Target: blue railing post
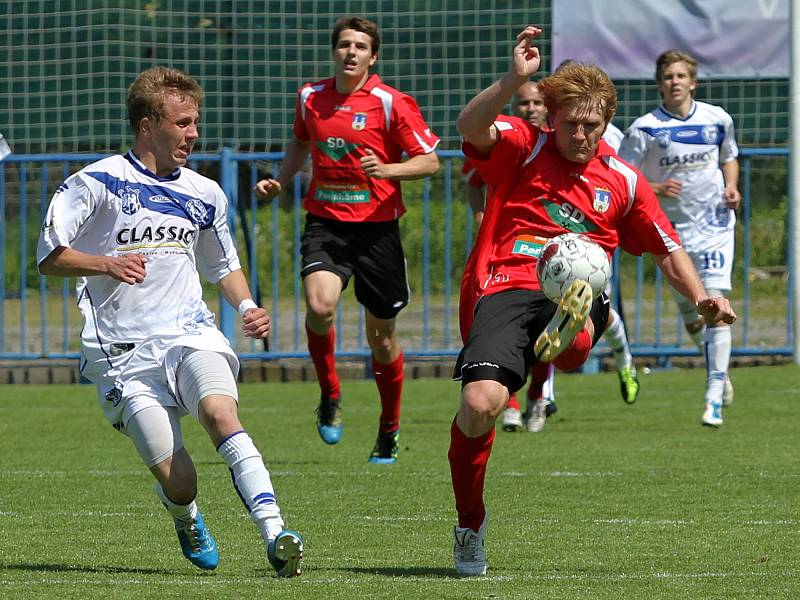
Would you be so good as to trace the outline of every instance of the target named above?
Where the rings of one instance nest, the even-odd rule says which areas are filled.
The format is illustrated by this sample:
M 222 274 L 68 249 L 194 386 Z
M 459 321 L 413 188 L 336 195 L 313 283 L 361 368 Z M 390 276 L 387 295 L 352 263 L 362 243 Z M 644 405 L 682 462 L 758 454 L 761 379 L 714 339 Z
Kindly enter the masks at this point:
M 228 225 L 231 235 L 235 240 L 235 223 L 237 200 L 235 166 L 232 156 L 232 149 L 224 146 L 220 153 L 220 184 L 228 200 Z M 236 310 L 220 295 L 220 329 L 234 348 L 236 341 Z

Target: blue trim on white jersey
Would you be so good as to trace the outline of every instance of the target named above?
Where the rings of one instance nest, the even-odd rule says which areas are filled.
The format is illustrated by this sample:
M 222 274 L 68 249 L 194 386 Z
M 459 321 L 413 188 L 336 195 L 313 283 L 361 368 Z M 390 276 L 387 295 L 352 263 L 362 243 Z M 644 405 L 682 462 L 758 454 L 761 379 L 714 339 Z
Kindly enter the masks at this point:
M 640 130 L 645 133 L 656 139 L 663 135 L 668 134 L 671 141 L 687 144 L 700 145 L 712 145 L 721 146 L 725 136 L 723 125 L 718 124 L 714 125 L 685 125 L 670 127 L 641 127 Z M 712 140 L 711 136 L 711 128 L 715 128 Z
M 159 181 L 175 181 L 181 176 L 180 167 L 176 168 L 171 174 L 165 177 L 159 176 L 148 169 L 135 155 L 131 149 L 124 156 L 134 167 L 137 170 L 146 175 Z
M 103 184 L 111 193 L 120 198 L 124 199 L 126 194 L 133 194 L 141 206 L 152 211 L 185 219 L 204 230 L 212 226 L 216 210 L 214 206 L 194 197 L 182 194 L 173 189 L 167 187 L 123 180 L 103 171 L 96 172 L 86 171 L 85 174 Z
M 670 118 L 677 120 L 684 121 L 688 121 L 696 112 L 698 105 L 693 99 L 690 110 L 686 117 L 682 117 L 668 110 L 664 104 L 658 107 L 658 110 L 661 110 L 664 114 Z

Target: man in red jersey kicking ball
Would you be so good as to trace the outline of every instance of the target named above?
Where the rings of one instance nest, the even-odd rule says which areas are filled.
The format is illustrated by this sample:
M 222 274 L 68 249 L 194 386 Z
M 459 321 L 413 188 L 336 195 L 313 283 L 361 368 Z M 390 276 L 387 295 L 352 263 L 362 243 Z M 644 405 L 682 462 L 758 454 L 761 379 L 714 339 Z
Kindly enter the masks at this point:
M 337 444 L 342 436 L 341 393 L 334 358 L 335 337 L 333 323 L 336 306 L 350 278 L 354 276 L 355 296 L 365 308 L 367 340 L 372 352 L 372 366 L 382 406 L 377 440 L 368 460 L 376 464 L 394 463 L 397 459 L 400 410 L 404 368 L 403 354 L 395 333 L 395 316 L 410 301 L 405 262 L 397 220 L 406 212 L 401 197 L 401 180 L 419 179 L 436 173 L 440 162 L 434 151 L 440 139 L 429 130 L 414 99 L 386 85 L 368 69 L 377 62 L 380 38 L 376 24 L 360 17 L 343 17 L 336 22 L 331 38 L 335 77 L 305 85 L 299 91 L 293 133 L 278 179 L 259 180 L 255 190 L 261 199 L 272 199 L 288 184 L 311 151 L 313 175 L 303 206 L 308 212 L 302 243 L 302 271 L 307 309 L 306 322 L 309 349 L 321 388 L 321 397 L 317 412 L 317 430 L 327 444 Z M 402 161 L 404 151 L 410 159 Z
M 552 361 L 559 369 L 572 370 L 584 362 L 606 325 L 609 299 L 603 294 L 594 300 L 587 282 L 575 281 L 557 305 L 542 294 L 536 274 L 537 253 L 551 237 L 567 232 L 584 233 L 610 253 L 618 246 L 633 254 L 651 253 L 671 284 L 694 303 L 707 322 L 734 322 L 736 315 L 725 297 L 708 297 L 692 263 L 643 175 L 621 160 L 601 138 L 616 109 L 616 91 L 606 74 L 595 66 L 571 64 L 539 82 L 554 131 L 546 133 L 518 118 L 498 116 L 520 84 L 539 69 L 540 55 L 532 40 L 542 31 L 530 25 L 518 34 L 509 72 L 469 101 L 456 123 L 464 138 L 463 153 L 472 160 L 491 190 L 481 228 L 462 280 L 460 317 L 464 347 L 456 363 L 455 377 L 462 382 L 461 404 L 451 427 L 449 458 L 459 524 L 454 529 L 454 558 L 457 572 L 462 575 L 484 575 L 487 568 L 485 545 L 487 514 L 483 498 L 484 477 L 494 438 L 494 423 L 511 394 L 522 387 L 531 364 Z

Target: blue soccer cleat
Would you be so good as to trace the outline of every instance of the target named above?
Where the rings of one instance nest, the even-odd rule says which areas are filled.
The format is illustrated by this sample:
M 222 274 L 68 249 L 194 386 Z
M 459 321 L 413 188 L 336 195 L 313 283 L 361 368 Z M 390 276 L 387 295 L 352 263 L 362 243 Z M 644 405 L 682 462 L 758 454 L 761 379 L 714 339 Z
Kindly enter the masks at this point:
M 193 520 L 185 521 L 175 519 L 175 528 L 184 556 L 200 569 L 212 570 L 218 566 L 219 560 L 218 548 L 215 540 L 206 526 L 201 515 L 198 511 Z
M 299 576 L 301 572 L 300 564 L 303 557 L 303 553 L 304 545 L 303 540 L 299 533 L 289 530 L 283 530 L 268 544 L 267 551 L 267 559 L 275 570 L 278 577 L 292 577 Z
M 717 428 L 723 424 L 722 411 L 722 407 L 721 403 L 707 403 L 702 417 L 702 424 L 705 426 Z
M 320 436 L 325 443 L 330 445 L 337 444 L 341 438 L 343 429 L 339 399 L 333 399 L 323 396 L 320 400 L 320 404 L 316 410 L 317 416 L 317 429 Z

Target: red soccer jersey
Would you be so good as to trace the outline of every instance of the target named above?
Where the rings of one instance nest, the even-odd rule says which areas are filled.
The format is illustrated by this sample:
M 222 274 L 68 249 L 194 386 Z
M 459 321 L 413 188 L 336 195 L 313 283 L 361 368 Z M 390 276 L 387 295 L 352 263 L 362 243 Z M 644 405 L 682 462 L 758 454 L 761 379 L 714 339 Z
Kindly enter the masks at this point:
M 485 215 L 462 279 L 460 308 L 462 336 L 468 333 L 475 304 L 480 296 L 510 289 L 541 289 L 536 274 L 536 260 L 547 240 L 565 232 L 584 233 L 610 253 L 618 246 L 635 255 L 645 252 L 662 255 L 680 248 L 680 240 L 659 206 L 657 198 L 641 173 L 620 159 L 611 147 L 601 140 L 596 157 L 584 164 L 568 161 L 558 152 L 553 133 L 546 133 L 516 117 L 499 117 L 495 123 L 500 138 L 488 156 L 482 156 L 467 142 L 462 149 L 489 186 Z
M 336 91 L 334 78 L 303 86 L 299 91 L 293 132 L 297 139 L 311 143 L 313 176 L 303 207 L 316 216 L 347 222 L 379 222 L 397 219 L 406 211 L 401 196 L 401 181 L 369 178 L 361 167 L 360 161 L 369 147 L 384 164 L 401 162 L 403 151 L 410 157 L 433 152 L 440 139 L 428 128 L 414 99 L 382 83 L 378 75 L 372 75 L 361 89 L 347 96 Z

